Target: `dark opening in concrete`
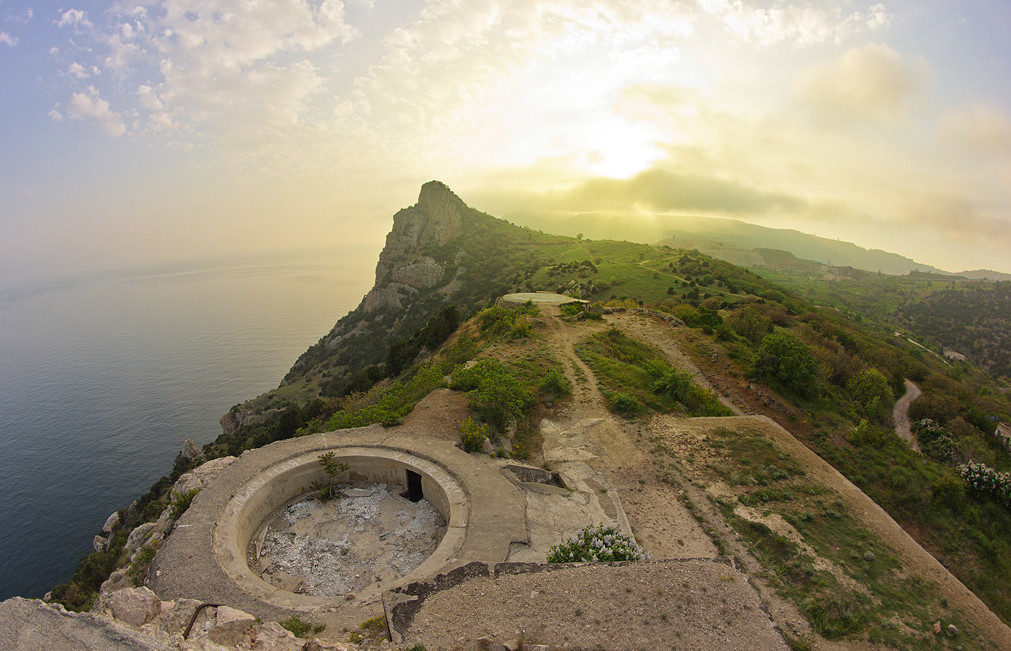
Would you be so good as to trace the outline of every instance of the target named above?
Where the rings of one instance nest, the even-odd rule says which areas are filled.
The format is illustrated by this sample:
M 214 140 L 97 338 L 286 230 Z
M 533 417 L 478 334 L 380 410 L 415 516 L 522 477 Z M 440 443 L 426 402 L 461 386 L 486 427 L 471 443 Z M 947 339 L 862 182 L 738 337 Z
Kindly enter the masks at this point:
M 422 486 L 422 479 L 420 474 L 410 470 L 406 470 L 407 484 L 407 498 L 412 502 L 417 502 L 424 498 Z

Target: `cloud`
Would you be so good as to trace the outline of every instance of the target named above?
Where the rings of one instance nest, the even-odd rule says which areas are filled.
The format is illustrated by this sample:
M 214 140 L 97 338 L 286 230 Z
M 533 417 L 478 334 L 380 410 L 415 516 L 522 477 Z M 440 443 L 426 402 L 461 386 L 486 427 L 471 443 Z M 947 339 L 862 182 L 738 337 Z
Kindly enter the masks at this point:
M 80 79 L 84 79 L 90 76 L 89 72 L 80 64 L 74 61 L 68 68 L 67 72 L 76 78 Z
M 0 31 L 0 43 L 8 46 L 13 47 L 17 44 L 18 39 L 12 36 L 5 31 Z
M 983 104 L 972 105 L 946 111 L 941 115 L 939 127 L 941 137 L 944 141 L 975 152 L 990 155 L 1011 152 L 1011 120 L 1006 113 L 997 108 Z
M 65 109 L 67 117 L 73 120 L 90 120 L 96 122 L 109 134 L 117 137 L 122 136 L 126 133 L 126 127 L 120 115 L 110 109 L 109 102 L 103 99 L 95 87 L 89 86 L 86 91 L 73 94 Z
M 623 210 L 639 208 L 655 212 L 688 211 L 697 213 L 758 216 L 766 214 L 807 212 L 812 208 L 807 201 L 789 194 L 762 191 L 736 181 L 710 176 L 686 174 L 653 168 L 628 179 L 610 179 L 600 178 L 589 180 L 566 192 L 552 194 L 552 201 L 558 208 L 578 211 Z
M 810 45 L 828 42 L 839 42 L 846 36 L 868 29 L 877 29 L 887 26 L 893 19 L 882 4 L 875 4 L 864 11 L 846 12 L 847 3 L 832 2 L 824 3 L 777 3 L 772 6 L 754 6 L 740 0 L 698 0 L 703 11 L 718 18 L 726 31 L 739 40 L 756 45 L 771 45 L 786 42 L 801 45 Z
M 798 87 L 800 98 L 817 118 L 829 121 L 869 120 L 879 122 L 894 122 L 905 116 L 913 99 L 921 88 L 922 72 L 904 60 L 898 52 L 884 44 L 870 44 L 865 46 L 848 50 L 840 58 L 809 68 L 799 79 Z
M 72 26 L 76 27 L 78 26 L 88 28 L 94 26 L 88 19 L 85 11 L 77 9 L 68 9 L 62 13 L 56 23 L 57 26 L 62 27 Z

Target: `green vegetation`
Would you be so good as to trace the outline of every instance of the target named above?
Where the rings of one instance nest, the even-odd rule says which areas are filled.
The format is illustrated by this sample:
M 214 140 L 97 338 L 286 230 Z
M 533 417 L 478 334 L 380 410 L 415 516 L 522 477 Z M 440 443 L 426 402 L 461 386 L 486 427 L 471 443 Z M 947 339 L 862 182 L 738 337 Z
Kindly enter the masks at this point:
M 758 355 L 754 363 L 754 373 L 759 378 L 774 382 L 789 392 L 808 397 L 815 396 L 818 364 L 810 350 L 799 338 L 787 331 L 778 331 L 764 337 L 758 349 Z
M 450 388 L 467 392 L 470 399 L 470 405 L 483 421 L 490 425 L 499 433 L 505 432 L 511 425 L 518 424 L 535 402 L 532 392 L 501 362 L 496 359 L 483 358 L 470 368 L 461 368 L 453 373 Z
M 172 496 L 170 516 L 171 520 L 177 520 L 189 507 L 196 495 L 201 491 L 198 487 L 182 493 L 173 491 Z
M 720 511 L 770 573 L 779 590 L 795 602 L 816 632 L 827 639 L 867 639 L 897 648 L 933 648 L 937 643 L 928 625 L 942 612 L 956 620 L 964 638 L 959 643 L 970 641 L 973 635 L 956 614 L 945 608 L 936 585 L 908 575 L 890 549 L 860 524 L 829 488 L 811 481 L 792 457 L 782 453 L 760 432 L 719 430 L 714 433 L 713 448 L 722 454 L 708 466 L 713 475 L 734 488 L 741 505 L 761 508 L 763 522 L 741 513 L 732 501 L 719 502 Z M 765 518 L 771 513 L 781 516 L 793 531 L 773 530 Z M 833 565 L 816 567 L 813 556 L 803 551 L 799 540 Z
M 486 425 L 478 422 L 469 417 L 462 421 L 461 426 L 461 443 L 465 452 L 477 452 L 481 450 L 486 436 Z
M 143 583 L 150 565 L 156 555 L 157 545 L 144 545 L 139 550 L 134 560 L 130 565 L 127 574 L 132 580 L 134 587 L 140 587 Z
M 602 391 L 615 412 L 631 419 L 644 408 L 664 413 L 683 413 L 693 416 L 724 416 L 733 414 L 712 392 L 699 386 L 689 373 L 677 369 L 665 362 L 659 352 L 646 344 L 630 338 L 619 330 L 613 329 L 592 335 L 588 340 L 576 346 L 576 352 L 594 372 L 602 386 Z
M 313 482 L 309 489 L 319 492 L 317 496 L 319 500 L 324 502 L 341 497 L 341 493 L 336 484 L 336 478 L 341 472 L 346 472 L 350 469 L 349 465 L 336 459 L 336 455 L 333 451 L 329 451 L 318 456 L 318 462 L 328 477 L 329 481 L 325 484 L 321 482 Z
M 302 620 L 299 616 L 294 615 L 289 618 L 281 622 L 280 625 L 295 635 L 296 637 L 305 639 L 314 634 L 324 631 L 326 627 L 325 624 L 316 624 Z

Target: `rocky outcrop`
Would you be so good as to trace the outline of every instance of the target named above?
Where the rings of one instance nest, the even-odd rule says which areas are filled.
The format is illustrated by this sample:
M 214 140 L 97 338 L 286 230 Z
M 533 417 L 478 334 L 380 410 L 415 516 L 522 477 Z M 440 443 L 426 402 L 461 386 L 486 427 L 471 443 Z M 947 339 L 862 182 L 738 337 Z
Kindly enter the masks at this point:
M 161 614 L 161 602 L 155 593 L 147 587 L 127 588 L 112 593 L 104 605 L 108 608 L 116 619 L 136 627 L 142 626 Z
M 422 185 L 418 203 L 397 213 L 377 265 L 375 284 L 363 301 L 361 308 L 366 314 L 383 310 L 403 308 L 402 296 L 417 290 L 426 289 L 436 286 L 443 280 L 445 269 L 438 261 L 423 252 L 436 249 L 459 237 L 462 231 L 463 216 L 468 207 L 442 182 L 432 181 Z
M 113 619 L 92 613 L 72 613 L 55 604 L 48 604 L 39 600 L 15 597 L 0 603 L 0 648 L 9 651 L 37 651 L 41 649 L 51 649 L 63 651 L 123 650 L 128 651 L 164 651 L 175 648 L 166 642 L 145 634 Z

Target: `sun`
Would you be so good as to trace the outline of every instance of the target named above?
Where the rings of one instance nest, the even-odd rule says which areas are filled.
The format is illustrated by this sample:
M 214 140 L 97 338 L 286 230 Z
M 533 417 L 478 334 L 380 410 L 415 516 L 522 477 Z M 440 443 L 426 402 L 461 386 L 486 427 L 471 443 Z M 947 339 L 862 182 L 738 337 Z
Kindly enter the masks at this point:
M 600 176 L 619 179 L 633 176 L 651 167 L 661 155 L 655 136 L 645 124 L 633 123 L 619 117 L 613 117 L 601 120 L 586 129 L 584 166 L 587 172 Z

